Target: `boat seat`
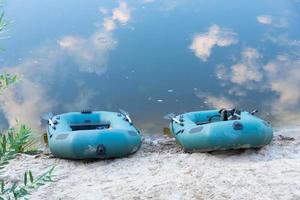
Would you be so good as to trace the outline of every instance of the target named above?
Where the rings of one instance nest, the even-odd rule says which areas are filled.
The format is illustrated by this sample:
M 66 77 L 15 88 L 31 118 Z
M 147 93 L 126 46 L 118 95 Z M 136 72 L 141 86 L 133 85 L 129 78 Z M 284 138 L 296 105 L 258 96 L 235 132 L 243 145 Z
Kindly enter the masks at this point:
M 205 122 L 195 122 L 196 125 L 202 125 L 207 124 L 212 122 L 207 122 L 209 121 Z
M 90 123 L 79 123 L 71 124 L 69 125 L 72 130 L 73 131 L 82 130 L 86 130 L 103 129 L 108 129 L 110 126 L 110 122 L 108 121 L 102 121 L 104 122 Z

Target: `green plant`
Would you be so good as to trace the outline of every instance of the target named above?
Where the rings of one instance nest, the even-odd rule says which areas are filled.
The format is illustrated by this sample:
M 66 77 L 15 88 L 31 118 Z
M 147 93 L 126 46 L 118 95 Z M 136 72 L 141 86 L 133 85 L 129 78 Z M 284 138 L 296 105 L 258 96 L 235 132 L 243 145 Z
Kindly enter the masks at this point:
M 4 18 L 4 12 L 1 12 L 0 17 L 0 33 L 4 33 L 2 32 L 6 29 L 4 28 L 9 24 L 7 22 Z M 0 0 L 0 6 L 2 6 L 2 0 Z
M 3 11 L 0 15 L 0 34 L 2 34 L 4 32 L 5 28 L 8 24 L 4 19 L 4 14 Z M 0 4 L 2 1 L 0 0 Z M 0 49 L 0 50 L 4 50 L 2 49 Z M 1 3 L 0 5 L 1 7 Z
M 18 80 L 17 76 L 16 75 L 8 74 L 0 74 L 0 93 L 9 86 L 17 82 Z
M 4 169 L 11 159 L 15 158 L 17 152 L 16 149 L 24 144 L 24 140 L 27 140 L 27 136 L 26 138 L 23 130 L 21 134 L 14 134 L 14 132 L 10 131 L 10 132 L 6 134 L 4 133 L 0 133 L 0 174 L 2 169 Z M 16 75 L 6 74 L 0 74 L 0 94 L 9 86 L 17 82 L 17 77 Z M 4 14 L 3 12 L 0 16 L 0 34 L 2 33 L 7 24 L 4 19 Z M 23 135 L 23 137 L 20 136 Z
M 0 173 L 2 172 L 10 160 L 14 159 L 18 153 L 31 153 L 36 151 L 34 147 L 35 141 L 32 139 L 30 139 L 31 129 L 24 125 L 21 125 L 19 129 L 12 128 L 8 129 L 5 133 L 0 133 Z M 27 199 L 26 196 L 28 196 L 33 189 L 37 188 L 42 185 L 46 184 L 48 182 L 52 182 L 52 173 L 55 167 L 52 167 L 43 174 L 34 179 L 31 170 L 26 171 L 24 174 L 24 181 L 22 186 L 17 182 L 11 183 L 0 178 L 0 200 L 9 199 L 18 199 L 23 198 Z M 18 81 L 17 75 L 7 74 L 0 74 L 0 95 L 2 94 L 3 90 L 7 88 Z M 7 24 L 4 18 L 4 12 L 0 16 L 0 34 L 2 34 Z
M 31 152 L 34 148 L 33 149 L 34 142 L 30 137 L 31 133 L 31 129 L 29 128 L 25 125 L 21 125 L 19 129 L 11 128 L 5 133 L 0 133 L 0 173 L 3 168 L 8 164 L 9 160 L 13 159 L 15 158 L 17 153 L 24 153 Z
M 31 129 L 25 125 L 21 125 L 19 128 L 19 129 L 12 128 L 8 129 L 7 133 L 8 137 L 8 141 L 11 149 L 16 152 L 19 153 L 25 153 L 30 150 L 31 150 L 30 144 L 32 144 L 32 140 L 30 138 L 31 133 Z
M 14 159 L 16 155 L 16 153 L 12 151 L 8 148 L 7 143 L 6 135 L 2 134 L 0 134 L 0 173 L 2 172 L 2 168 L 3 170 L 7 164 L 8 164 L 10 160 Z
M 10 128 L 4 133 L 0 133 L 0 174 L 10 160 L 14 159 L 18 153 L 25 153 L 32 152 L 34 148 L 34 141 L 30 139 L 31 129 L 25 125 L 21 125 L 18 129 L 14 128 Z M 10 183 L 5 182 L 5 180 L 0 180 L 0 188 L 1 186 L 0 195 L 0 200 L 9 199 L 17 199 L 24 198 L 29 195 L 32 190 L 52 181 L 54 167 L 52 167 L 43 174 L 34 179 L 31 170 L 29 170 L 24 173 L 23 183 L 21 186 L 18 182 Z
M 7 23 L 4 19 L 4 14 L 3 12 L 0 16 L 0 33 L 3 32 L 4 29 L 7 25 Z
M 41 175 L 34 179 L 31 170 L 25 172 L 24 174 L 23 185 L 18 185 L 18 183 L 16 182 L 7 187 L 3 179 L 0 183 L 1 189 L 1 193 L 0 200 L 10 199 L 14 198 L 15 199 L 25 198 L 28 194 L 29 195 L 32 190 L 44 185 L 49 182 L 53 182 L 53 178 L 52 180 L 53 175 L 52 173 L 55 167 L 51 167 L 51 168 Z

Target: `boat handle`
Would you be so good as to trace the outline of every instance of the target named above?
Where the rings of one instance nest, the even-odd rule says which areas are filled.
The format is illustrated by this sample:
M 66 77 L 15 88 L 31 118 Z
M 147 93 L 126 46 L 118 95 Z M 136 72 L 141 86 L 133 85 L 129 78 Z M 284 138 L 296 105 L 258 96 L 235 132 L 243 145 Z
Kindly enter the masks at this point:
M 48 119 L 48 123 L 55 131 L 56 128 L 53 121 L 51 120 L 53 119 Z
M 259 112 L 257 111 L 259 110 L 254 109 L 256 110 L 250 111 L 252 112 L 249 114 L 254 115 Z
M 130 117 L 127 115 L 125 115 L 126 120 L 130 123 L 129 124 L 133 125 L 132 124 L 132 121 Z
M 179 130 L 179 131 L 175 133 L 175 135 L 179 135 L 177 134 L 185 132 L 184 131 L 184 129 L 183 129 Z
M 124 119 L 129 122 L 130 125 L 134 124 L 133 123 L 130 117 L 129 116 L 128 112 L 125 111 L 121 109 L 119 109 L 120 113 L 124 116 Z
M 171 118 L 171 120 L 180 125 L 183 126 L 183 123 L 177 119 L 175 118 Z
M 175 114 L 174 113 L 170 113 L 166 115 L 165 114 L 164 119 L 171 120 L 171 121 L 176 123 L 182 126 L 184 125 L 183 122 L 183 115 L 182 117 L 181 115 L 179 120 L 177 119 Z

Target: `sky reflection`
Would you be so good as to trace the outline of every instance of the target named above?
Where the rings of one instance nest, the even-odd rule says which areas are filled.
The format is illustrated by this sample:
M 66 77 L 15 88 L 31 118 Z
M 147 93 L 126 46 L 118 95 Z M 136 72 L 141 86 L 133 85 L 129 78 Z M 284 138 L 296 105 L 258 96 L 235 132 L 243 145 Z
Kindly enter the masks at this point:
M 15 124 L 15 119 L 28 124 L 36 129 L 40 129 L 39 118 L 41 113 L 52 111 L 56 113 L 86 109 L 115 110 L 122 108 L 130 112 L 138 127 L 148 133 L 159 132 L 168 124 L 162 118 L 166 113 L 173 112 L 178 113 L 196 110 L 234 106 L 246 109 L 260 109 L 260 114 L 278 125 L 282 123 L 299 123 L 300 103 L 300 39 L 299 14 L 300 2 L 295 0 L 283 1 L 219 1 L 159 1 L 153 0 L 135 1 L 75 1 L 42 1 L 31 0 L 22 5 L 14 0 L 6 3 L 4 8 L 8 19 L 13 20 L 8 33 L 10 38 L 2 41 L 2 48 L 6 49 L 1 55 L 1 71 L 16 73 L 22 78 L 22 82 L 6 92 L 2 99 L 2 127 Z

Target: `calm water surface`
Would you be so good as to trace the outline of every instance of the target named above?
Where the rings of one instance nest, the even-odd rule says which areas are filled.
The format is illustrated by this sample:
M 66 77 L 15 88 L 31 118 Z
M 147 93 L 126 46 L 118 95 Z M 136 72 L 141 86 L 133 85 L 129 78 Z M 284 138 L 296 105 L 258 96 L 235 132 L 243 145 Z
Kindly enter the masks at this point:
M 0 119 L 2 128 L 15 123 L 16 119 L 38 129 L 40 121 L 38 116 L 42 113 L 51 111 L 57 113 L 87 109 L 116 111 L 120 108 L 127 110 L 132 116 L 137 126 L 145 132 L 150 133 L 158 132 L 169 123 L 162 118 L 165 114 L 172 112 L 177 114 L 188 111 L 226 107 L 240 107 L 247 110 L 260 109 L 260 115 L 277 124 L 299 124 L 300 108 L 300 0 L 267 0 L 227 1 L 209 0 L 192 1 L 176 0 L 113 1 L 99 0 L 66 0 L 62 1 L 54 0 L 9 0 L 3 6 L 7 20 L 11 21 L 8 31 L 2 35 L 1 46 L 5 51 L 0 54 L 0 70 L 18 74 L 23 80 L 4 94 Z

